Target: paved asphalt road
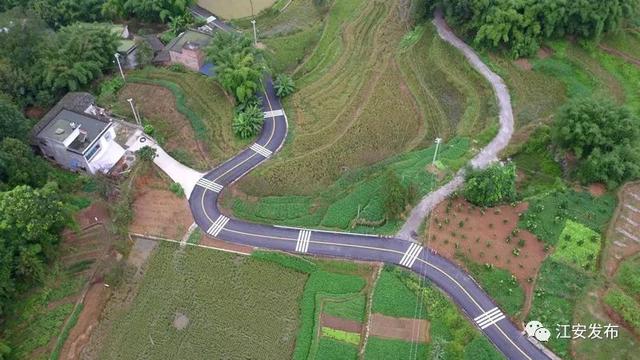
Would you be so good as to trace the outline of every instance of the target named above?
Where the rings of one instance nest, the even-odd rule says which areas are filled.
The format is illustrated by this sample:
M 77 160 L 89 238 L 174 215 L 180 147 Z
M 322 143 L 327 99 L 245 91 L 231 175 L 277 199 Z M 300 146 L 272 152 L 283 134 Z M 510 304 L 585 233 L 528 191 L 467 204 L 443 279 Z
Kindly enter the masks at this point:
M 255 144 L 206 174 L 195 187 L 189 199 L 190 207 L 197 225 L 210 236 L 234 243 L 301 254 L 318 255 L 349 259 L 381 262 L 401 265 L 434 283 L 451 297 L 467 316 L 508 359 L 550 359 L 525 337 L 496 306 L 492 300 L 476 283 L 471 277 L 453 263 L 412 242 L 396 238 L 331 232 L 320 230 L 290 228 L 250 223 L 230 218 L 220 212 L 218 206 L 218 196 L 223 189 L 272 156 L 284 143 L 288 130 L 287 120 L 279 100 L 275 95 L 271 79 L 267 77 L 263 83 L 263 105 L 266 117 L 262 131 Z

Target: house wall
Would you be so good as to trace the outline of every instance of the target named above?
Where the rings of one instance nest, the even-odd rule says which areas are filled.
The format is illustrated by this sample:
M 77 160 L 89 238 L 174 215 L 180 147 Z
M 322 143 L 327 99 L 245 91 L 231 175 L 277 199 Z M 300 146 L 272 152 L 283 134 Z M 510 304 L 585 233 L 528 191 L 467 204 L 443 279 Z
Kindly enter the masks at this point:
M 77 171 L 85 171 L 89 169 L 89 165 L 85 158 L 81 155 L 67 150 L 63 143 L 48 139 L 47 140 L 39 139 L 38 146 L 43 154 L 63 167 L 70 170 Z M 43 141 L 47 144 L 43 144 Z

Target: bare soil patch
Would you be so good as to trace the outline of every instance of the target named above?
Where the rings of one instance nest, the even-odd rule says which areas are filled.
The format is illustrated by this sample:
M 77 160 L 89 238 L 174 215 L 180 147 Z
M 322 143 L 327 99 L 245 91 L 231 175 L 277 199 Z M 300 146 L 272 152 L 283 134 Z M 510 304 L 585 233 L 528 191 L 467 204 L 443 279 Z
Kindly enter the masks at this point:
M 344 331 L 358 333 L 362 332 L 362 324 L 358 322 L 353 320 L 349 320 L 336 317 L 323 313 L 321 315 L 321 324 L 322 326 Z
M 119 105 L 126 109 L 131 109 L 126 99 L 135 98 L 137 108 L 141 116 L 152 124 L 157 132 L 156 137 L 161 137 L 163 141 L 163 148 L 170 153 L 178 151 L 184 153 L 189 156 L 194 164 L 201 168 L 210 165 L 209 157 L 201 150 L 205 147 L 196 137 L 195 133 L 188 119 L 177 110 L 175 96 L 167 89 L 160 86 L 135 83 L 130 83 L 119 92 Z
M 606 186 L 604 184 L 600 183 L 595 183 L 590 185 L 589 185 L 588 189 L 589 189 L 590 194 L 595 197 L 599 197 L 605 194 L 606 194 L 607 190 Z
M 173 326 L 178 330 L 184 330 L 188 325 L 190 320 L 187 316 L 179 312 L 175 314 L 175 317 L 173 322 Z
M 157 241 L 140 238 L 135 238 L 135 241 L 127 259 L 128 263 L 134 266 L 138 269 L 140 269 L 157 245 Z
M 92 330 L 98 325 L 100 315 L 108 298 L 109 293 L 109 289 L 105 287 L 103 283 L 99 282 L 92 285 L 86 294 L 83 303 L 83 309 L 76 324 L 71 331 L 68 339 L 63 346 L 59 359 L 64 360 L 78 359 L 83 348 L 89 341 Z
M 80 228 L 83 229 L 89 226 L 93 225 L 97 223 L 106 223 L 109 219 L 109 211 L 107 207 L 103 202 L 94 202 L 90 206 L 76 214 L 74 217 Z
M 640 182 L 626 184 L 618 193 L 618 206 L 615 212 L 607 233 L 608 242 L 603 255 L 602 262 L 604 271 L 607 276 L 613 276 L 615 273 L 620 262 L 626 258 L 640 252 Z
M 133 204 L 134 215 L 134 219 L 130 227 L 131 232 L 140 234 L 157 236 L 172 239 L 181 239 L 185 232 L 193 222 L 193 219 L 186 199 L 178 197 L 168 189 L 170 182 L 160 176 L 155 168 L 146 173 L 138 177 L 135 182 L 135 200 Z
M 527 280 L 534 277 L 547 254 L 544 250 L 544 244 L 531 233 L 517 228 L 520 213 L 526 211 L 528 203 L 520 203 L 515 206 L 503 205 L 483 210 L 460 198 L 441 202 L 431 215 L 429 229 L 427 233 L 427 245 L 442 255 L 463 265 L 457 255 L 462 255 L 478 264 L 492 264 L 497 267 L 505 269 L 513 273 L 525 291 L 527 296 L 531 296 L 533 285 Z M 513 249 L 519 249 L 520 255 L 515 257 Z
M 553 50 L 547 47 L 540 47 L 537 53 L 537 57 L 540 59 L 545 59 L 553 55 Z
M 427 320 L 421 319 L 397 318 L 375 313 L 371 315 L 370 335 L 384 338 L 405 340 L 410 341 L 416 341 L 416 336 L 419 334 L 417 341 L 427 343 L 430 341 L 429 336 L 429 332 L 430 324 Z
M 514 63 L 517 67 L 523 70 L 529 71 L 532 70 L 533 66 L 529 60 L 525 58 L 522 58 L 515 60 Z

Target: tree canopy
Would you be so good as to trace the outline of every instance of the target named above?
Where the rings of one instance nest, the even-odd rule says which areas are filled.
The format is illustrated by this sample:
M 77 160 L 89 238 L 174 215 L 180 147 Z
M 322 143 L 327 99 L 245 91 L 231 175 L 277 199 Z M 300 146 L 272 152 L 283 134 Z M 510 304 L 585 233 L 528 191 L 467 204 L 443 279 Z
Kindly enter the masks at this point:
M 18 281 L 30 283 L 39 281 L 46 270 L 46 263 L 55 255 L 55 248 L 59 241 L 59 233 L 69 221 L 68 214 L 57 192 L 57 184 L 50 183 L 40 189 L 34 189 L 25 185 L 18 186 L 9 191 L 0 193 L 0 315 L 6 302 L 14 295 Z
M 103 0 L 104 4 L 102 7 L 102 14 L 107 17 L 112 18 L 125 18 L 134 17 L 144 21 L 155 22 L 167 22 L 171 17 L 183 15 L 188 11 L 188 7 L 193 3 L 193 0 L 107 0 Z
M 530 56 L 536 53 L 543 39 L 572 35 L 586 39 L 599 40 L 604 33 L 619 29 L 624 21 L 637 15 L 640 4 L 640 0 L 497 0 L 490 1 L 480 0 L 426 0 L 430 5 L 442 7 L 449 21 L 473 39 L 477 45 L 490 48 L 505 48 L 515 57 Z
M 0 95 L 0 142 L 6 138 L 26 139 L 30 126 L 28 121 L 16 106 L 7 99 Z
M 473 169 L 467 172 L 463 193 L 465 198 L 470 202 L 478 206 L 489 207 L 502 203 L 516 201 L 516 188 L 515 184 L 516 174 L 516 169 L 514 163 L 502 164 L 498 163 L 490 166 L 483 170 L 477 170 Z
M 259 50 L 253 47 L 252 40 L 243 35 L 232 32 L 217 32 L 214 37 L 211 43 L 206 49 L 207 58 L 216 65 L 216 75 L 221 85 L 229 92 L 233 95 L 238 103 L 244 103 L 248 101 L 255 95 L 259 88 L 263 70 L 265 69 L 265 64 L 262 56 Z
M 610 186 L 614 187 L 624 181 L 640 176 L 640 119 L 632 114 L 627 108 L 618 106 L 609 101 L 602 101 L 586 98 L 582 98 L 570 102 L 560 110 L 552 129 L 553 140 L 561 148 L 575 155 L 578 161 L 576 173 L 582 182 L 603 182 Z

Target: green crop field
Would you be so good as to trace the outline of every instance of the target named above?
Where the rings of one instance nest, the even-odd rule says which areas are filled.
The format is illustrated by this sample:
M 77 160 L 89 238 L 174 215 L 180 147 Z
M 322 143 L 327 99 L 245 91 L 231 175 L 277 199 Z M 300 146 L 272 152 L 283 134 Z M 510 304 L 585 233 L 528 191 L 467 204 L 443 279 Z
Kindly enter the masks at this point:
M 436 358 L 444 353 L 446 358 L 457 359 L 478 359 L 483 360 L 503 358 L 488 340 L 481 334 L 464 318 L 455 305 L 432 284 L 419 279 L 413 274 L 395 267 L 385 267 L 374 289 L 372 308 L 372 313 L 380 313 L 390 316 L 399 316 L 411 318 L 422 318 L 428 320 L 430 324 L 429 343 L 417 345 L 418 358 Z M 406 358 L 411 351 L 416 352 L 416 344 L 404 341 L 381 339 L 370 337 L 365 348 L 365 359 Z
M 320 331 L 319 321 L 322 305 L 332 301 L 339 301 L 352 298 L 360 294 L 366 283 L 365 278 L 369 276 L 371 269 L 368 265 L 360 265 L 336 261 L 318 261 L 272 252 L 255 252 L 252 257 L 261 261 L 273 263 L 308 275 L 308 280 L 305 285 L 302 296 L 299 300 L 300 318 L 300 324 L 297 334 L 293 359 L 322 358 L 329 358 L 327 354 L 320 353 L 324 347 L 333 348 L 329 351 L 345 352 L 345 345 L 336 344 L 331 341 L 327 342 L 327 336 L 316 336 Z
M 532 307 L 528 316 L 528 320 L 537 320 L 549 327 L 554 327 L 558 324 L 572 324 L 576 302 L 582 297 L 591 279 L 591 275 L 548 257 L 543 263 L 538 275 L 534 292 Z M 552 336 L 547 346 L 561 357 L 568 356 L 569 352 L 570 340 L 566 339 L 558 339 Z
M 284 2 L 281 0 L 254 0 L 250 1 L 228 0 L 198 0 L 197 3 L 204 8 L 225 19 L 230 19 L 248 17 L 252 15 L 257 14 L 264 10 L 269 8 L 278 2 Z
M 340 341 L 327 337 L 322 336 L 320 339 L 317 352 L 314 358 L 309 358 L 316 360 L 354 360 L 358 359 L 358 350 L 357 346 L 346 342 Z
M 353 296 L 348 296 L 343 299 L 331 299 L 325 302 L 322 309 L 325 314 L 345 319 L 354 320 L 362 323 L 365 319 L 365 314 L 366 300 L 365 295 L 360 293 Z
M 99 352 L 101 359 L 150 358 L 177 359 L 181 358 L 200 359 L 223 358 L 289 358 L 293 352 L 299 313 L 298 300 L 309 277 L 305 274 L 251 258 L 189 247 L 182 251 L 177 245 L 162 243 L 150 259 L 144 279 L 130 306 L 116 309 L 107 313 L 108 333 Z M 184 315 L 189 321 L 181 331 L 173 324 L 178 315 Z
M 595 270 L 599 252 L 601 245 L 601 238 L 598 233 L 579 223 L 567 219 L 564 229 L 560 235 L 555 252 L 550 256 L 556 260 L 562 261 L 568 264 L 589 270 Z
M 313 11 L 299 8 L 304 1 L 295 1 L 282 14 L 265 16 L 265 32 L 268 53 L 276 59 L 276 69 L 291 69 L 299 90 L 284 102 L 291 126 L 291 135 L 281 155 L 239 182 L 239 188 L 244 194 L 262 199 L 269 196 L 298 195 L 316 198 L 343 175 L 409 151 L 430 146 L 436 136 L 451 138 L 457 135 L 477 135 L 495 122 L 495 103 L 488 86 L 470 67 L 461 55 L 440 40 L 430 25 L 416 35 L 417 42 L 404 46 L 401 54 L 399 45 L 407 30 L 396 20 L 395 1 L 384 2 L 356 0 L 334 1 L 327 14 L 319 20 Z M 344 228 L 344 224 L 337 224 L 325 216 L 301 212 L 283 215 L 299 218 L 299 223 L 317 223 L 324 219 L 326 226 Z M 296 210 L 317 204 L 296 198 Z M 244 212 L 247 217 L 255 216 L 260 209 L 246 207 L 236 213 Z M 281 54 L 276 46 L 279 42 L 285 43 Z M 409 54 L 415 55 L 416 63 L 408 62 Z M 297 22 L 298 16 L 309 24 L 304 26 Z M 276 18 L 285 22 L 280 26 L 276 24 Z
M 567 219 L 582 223 L 598 233 L 603 232 L 612 215 L 616 205 L 616 198 L 609 194 L 598 197 L 593 197 L 587 192 L 578 192 L 571 190 L 565 190 L 551 192 L 531 200 L 529 208 L 522 217 L 519 226 L 532 232 L 539 238 L 549 244 L 556 245 Z

